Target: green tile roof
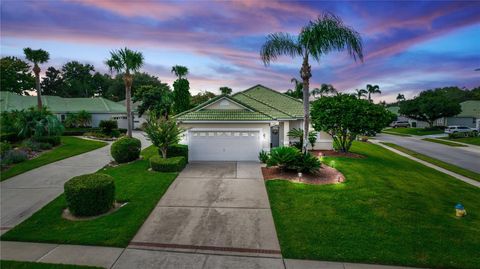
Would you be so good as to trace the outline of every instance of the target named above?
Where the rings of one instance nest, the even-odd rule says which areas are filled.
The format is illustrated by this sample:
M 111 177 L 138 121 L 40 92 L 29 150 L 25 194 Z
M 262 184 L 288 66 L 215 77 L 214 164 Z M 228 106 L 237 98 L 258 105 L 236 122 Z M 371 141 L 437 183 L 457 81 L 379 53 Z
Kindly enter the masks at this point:
M 43 105 L 47 107 L 51 112 L 55 113 L 78 112 L 82 110 L 92 113 L 126 113 L 126 109 L 125 106 L 101 97 L 87 98 L 64 98 L 56 96 L 43 95 L 42 98 Z M 37 96 L 24 96 L 9 92 L 0 92 L 0 111 L 6 111 L 26 109 L 37 106 Z
M 387 107 L 386 109 L 391 112 L 397 115 L 399 115 L 399 108 L 400 110 L 399 106 L 390 106 L 392 107 Z
M 460 103 L 462 111 L 461 113 L 456 116 L 457 117 L 469 117 L 480 118 L 480 101 L 474 100 L 468 100 L 470 101 L 465 101 L 461 103 Z
M 232 96 L 228 96 L 222 95 L 205 102 L 192 109 L 175 116 L 180 121 L 245 121 L 266 120 L 289 119 L 295 119 L 303 117 L 303 103 L 300 101 L 261 85 L 257 85 L 242 92 L 237 93 Z M 227 98 L 245 107 L 245 109 L 201 109 L 223 98 Z

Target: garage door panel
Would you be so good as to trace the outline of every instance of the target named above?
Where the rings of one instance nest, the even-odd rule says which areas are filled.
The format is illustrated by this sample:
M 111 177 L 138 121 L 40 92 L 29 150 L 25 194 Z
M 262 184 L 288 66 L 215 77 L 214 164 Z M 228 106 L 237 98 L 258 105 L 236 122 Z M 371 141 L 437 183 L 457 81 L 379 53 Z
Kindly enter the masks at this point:
M 189 144 L 190 160 L 197 161 L 256 161 L 260 147 L 260 138 L 259 131 L 225 130 L 215 130 L 211 131 L 189 131 Z

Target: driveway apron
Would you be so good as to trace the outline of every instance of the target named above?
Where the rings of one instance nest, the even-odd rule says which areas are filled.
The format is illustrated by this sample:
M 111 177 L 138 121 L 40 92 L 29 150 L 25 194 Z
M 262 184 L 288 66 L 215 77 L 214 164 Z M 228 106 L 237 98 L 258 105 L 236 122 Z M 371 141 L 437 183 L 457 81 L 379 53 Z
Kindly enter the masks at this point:
M 168 190 L 130 244 L 129 248 L 151 249 L 201 253 L 229 254 L 245 256 L 280 257 L 280 249 L 271 212 L 267 194 L 258 163 L 238 162 L 197 162 L 188 164 Z

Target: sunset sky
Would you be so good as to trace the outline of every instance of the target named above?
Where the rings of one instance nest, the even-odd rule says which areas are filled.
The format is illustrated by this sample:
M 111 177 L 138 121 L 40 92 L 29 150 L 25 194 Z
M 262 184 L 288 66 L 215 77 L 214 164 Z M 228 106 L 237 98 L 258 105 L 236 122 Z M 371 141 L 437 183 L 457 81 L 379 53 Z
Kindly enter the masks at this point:
M 1 56 L 22 56 L 23 47 L 41 48 L 50 52 L 51 61 L 41 67 L 45 70 L 48 66 L 58 67 L 70 60 L 93 64 L 97 71 L 107 72 L 104 61 L 109 55 L 109 50 L 126 47 L 143 52 L 146 64 L 142 70 L 157 76 L 163 81 L 171 84 L 175 76 L 169 72 L 173 64 L 186 65 L 190 71 L 189 77 L 192 95 L 201 90 L 217 91 L 220 86 L 230 86 L 237 92 L 259 83 L 283 92 L 292 86 L 290 78 L 299 77 L 300 59 L 283 58 L 265 68 L 259 57 L 259 50 L 267 34 L 280 31 L 296 34 L 308 21 L 316 18 L 321 12 L 328 11 L 340 16 L 346 24 L 360 32 L 364 43 L 364 63 L 354 61 L 345 53 L 334 53 L 324 56 L 319 63 L 312 62 L 313 75 L 312 86 L 317 88 L 320 83 L 330 83 L 343 92 L 364 87 L 367 83 L 380 85 L 383 94 L 376 99 L 392 101 L 399 92 L 410 98 L 421 90 L 452 85 L 469 88 L 480 85 L 480 72 L 473 71 L 480 66 L 480 1 L 438 1 L 395 1 L 347 2 L 341 1 L 307 2 L 249 1 L 128 1 L 101 0 L 43 1 L 1 0 Z

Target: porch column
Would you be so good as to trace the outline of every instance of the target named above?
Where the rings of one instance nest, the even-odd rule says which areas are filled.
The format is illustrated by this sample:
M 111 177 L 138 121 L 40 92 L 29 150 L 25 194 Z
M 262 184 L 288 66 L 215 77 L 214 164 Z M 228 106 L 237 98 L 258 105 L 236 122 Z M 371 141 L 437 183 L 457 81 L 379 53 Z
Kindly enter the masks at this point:
M 285 146 L 289 146 L 289 138 L 288 133 L 290 129 L 289 126 L 289 121 L 284 121 L 283 124 L 283 145 Z

